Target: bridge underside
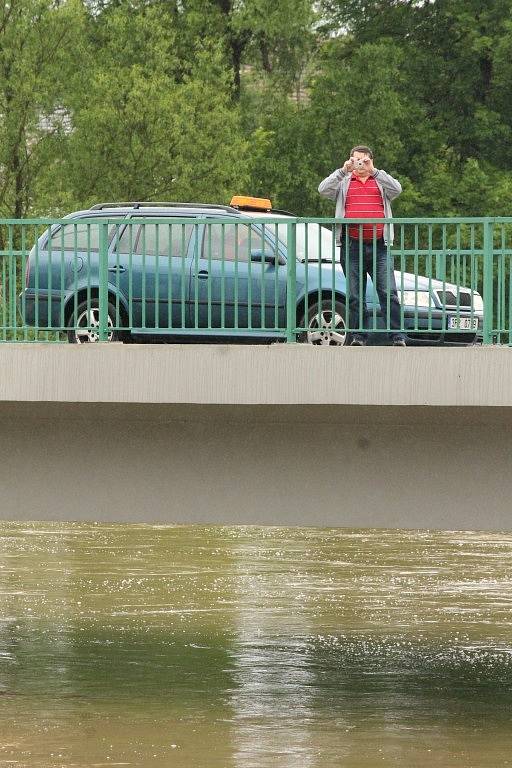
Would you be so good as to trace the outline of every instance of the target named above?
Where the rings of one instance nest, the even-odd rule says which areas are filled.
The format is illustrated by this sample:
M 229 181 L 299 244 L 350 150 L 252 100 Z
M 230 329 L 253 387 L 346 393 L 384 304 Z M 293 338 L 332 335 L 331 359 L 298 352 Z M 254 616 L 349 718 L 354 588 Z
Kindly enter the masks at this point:
M 512 352 L 506 348 L 446 350 L 385 348 L 336 350 L 280 345 L 275 347 L 173 346 L 99 346 L 91 348 L 4 345 L 0 349 L 0 517 L 5 520 L 90 520 L 119 522 L 206 523 L 510 530 L 512 486 Z

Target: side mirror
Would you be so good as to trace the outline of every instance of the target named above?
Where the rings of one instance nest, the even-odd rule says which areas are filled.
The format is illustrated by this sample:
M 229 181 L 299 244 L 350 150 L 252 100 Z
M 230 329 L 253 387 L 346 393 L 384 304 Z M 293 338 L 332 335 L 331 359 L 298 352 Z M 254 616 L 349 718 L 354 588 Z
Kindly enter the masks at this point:
M 252 249 L 251 252 L 251 261 L 256 262 L 264 262 L 272 264 L 276 264 L 276 255 L 274 252 L 267 249 L 263 250 L 261 249 Z

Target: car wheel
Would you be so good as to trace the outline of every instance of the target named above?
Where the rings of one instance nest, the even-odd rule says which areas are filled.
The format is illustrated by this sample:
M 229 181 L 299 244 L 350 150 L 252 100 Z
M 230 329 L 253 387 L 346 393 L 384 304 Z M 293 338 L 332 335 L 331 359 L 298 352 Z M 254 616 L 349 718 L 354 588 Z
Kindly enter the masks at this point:
M 317 345 L 343 346 L 347 344 L 347 333 L 345 319 L 345 304 L 337 299 L 334 304 L 334 323 L 332 313 L 332 303 L 331 299 L 323 299 L 321 304 L 315 303 L 309 307 L 307 317 L 303 315 L 299 327 L 308 329 L 301 333 L 298 337 L 299 342 Z
M 76 312 L 76 321 L 74 311 L 71 315 L 68 324 L 69 329 L 67 333 L 69 343 L 95 343 L 99 342 L 99 304 L 98 299 L 94 298 L 89 301 L 85 301 L 78 305 Z M 121 332 L 113 329 L 116 314 L 115 307 L 110 303 L 108 303 L 108 329 L 107 342 L 113 342 L 122 340 Z

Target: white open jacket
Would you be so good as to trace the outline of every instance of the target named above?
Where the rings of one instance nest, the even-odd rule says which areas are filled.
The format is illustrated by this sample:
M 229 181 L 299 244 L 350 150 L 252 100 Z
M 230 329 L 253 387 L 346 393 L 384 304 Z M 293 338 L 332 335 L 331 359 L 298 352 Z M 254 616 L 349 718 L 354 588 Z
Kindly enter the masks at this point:
M 318 188 L 319 193 L 323 196 L 336 202 L 335 213 L 335 218 L 344 218 L 345 214 L 346 196 L 351 177 L 351 173 L 346 173 L 340 168 L 335 171 L 321 182 Z M 383 170 L 375 170 L 372 175 L 376 182 L 381 193 L 384 204 L 384 214 L 385 218 L 392 218 L 391 201 L 397 197 L 402 191 L 401 183 Z M 392 245 L 394 233 L 392 224 L 386 224 L 384 230 L 384 240 L 386 244 Z M 338 233 L 338 240 L 341 231 L 341 227 L 337 227 Z

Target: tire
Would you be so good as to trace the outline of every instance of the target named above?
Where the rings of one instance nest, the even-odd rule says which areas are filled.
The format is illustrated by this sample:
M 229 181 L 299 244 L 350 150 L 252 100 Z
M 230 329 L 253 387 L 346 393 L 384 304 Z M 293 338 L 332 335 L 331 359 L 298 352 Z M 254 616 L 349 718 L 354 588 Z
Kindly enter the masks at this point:
M 320 306 L 320 312 L 318 301 L 309 306 L 307 319 L 303 314 L 299 326 L 308 330 L 298 335 L 298 341 L 302 343 L 308 343 L 316 345 L 345 346 L 348 344 L 345 317 L 345 305 L 341 300 L 336 299 L 334 304 L 335 314 L 335 331 L 333 332 L 331 328 L 332 324 L 332 303 L 331 299 L 323 299 Z
M 90 302 L 84 301 L 79 304 L 76 311 L 76 320 L 74 310 L 71 314 L 68 324 L 69 329 L 67 333 L 69 343 L 97 343 L 99 340 L 99 302 L 97 298 L 91 298 Z M 116 316 L 116 309 L 109 301 L 108 306 L 108 327 L 112 328 L 114 324 L 114 320 Z M 123 334 L 116 330 L 110 330 L 106 341 L 110 342 L 123 341 Z M 85 329 L 81 332 L 76 330 L 82 326 Z M 90 325 L 91 330 L 87 329 Z

